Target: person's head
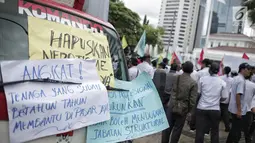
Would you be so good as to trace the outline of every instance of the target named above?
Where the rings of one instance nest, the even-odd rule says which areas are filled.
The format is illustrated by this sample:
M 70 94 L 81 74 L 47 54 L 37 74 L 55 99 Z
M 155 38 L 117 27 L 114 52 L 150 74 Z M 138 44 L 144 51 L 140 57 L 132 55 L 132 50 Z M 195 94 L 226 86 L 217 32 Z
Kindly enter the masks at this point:
M 153 67 L 156 68 L 157 66 L 157 62 L 158 61 L 154 60 L 151 62 Z
M 231 73 L 231 77 L 233 77 L 238 76 L 238 73 L 236 71 L 232 71 Z
M 243 63 L 239 65 L 239 72 L 238 70 L 239 74 L 241 74 L 245 77 L 249 76 L 251 72 L 251 68 L 249 64 L 247 63 Z
M 161 69 L 165 69 L 166 68 L 166 64 L 162 62 L 159 64 L 158 63 L 158 68 Z
M 138 62 L 136 58 L 131 58 L 130 61 L 131 66 L 137 66 L 138 64 Z
M 220 69 L 219 64 L 215 62 L 213 62 L 210 66 L 209 71 L 210 75 L 213 75 L 218 74 L 218 73 Z
M 177 71 L 178 65 L 176 63 L 172 63 L 170 69 L 172 71 Z
M 164 58 L 163 60 L 163 64 L 164 62 L 167 66 L 169 61 L 167 58 Z
M 225 68 L 224 66 L 223 74 L 225 74 L 225 75 L 229 76 L 230 72 L 231 72 L 231 68 L 227 66 Z
M 204 59 L 202 62 L 201 68 L 204 69 L 202 68 L 210 67 L 210 66 L 212 63 L 210 59 Z
M 150 59 L 151 59 L 150 55 L 144 55 L 143 59 L 142 57 L 143 61 L 149 62 L 147 63 L 150 63 Z
M 189 61 L 188 61 L 184 63 L 182 67 L 183 72 L 186 73 L 191 74 L 193 71 L 193 63 Z

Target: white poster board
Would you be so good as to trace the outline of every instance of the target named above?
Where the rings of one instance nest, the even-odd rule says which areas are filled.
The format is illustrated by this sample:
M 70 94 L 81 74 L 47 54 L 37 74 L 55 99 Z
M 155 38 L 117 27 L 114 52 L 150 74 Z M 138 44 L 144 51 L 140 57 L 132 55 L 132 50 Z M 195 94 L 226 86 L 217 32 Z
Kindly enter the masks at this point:
M 229 66 L 230 67 L 232 71 L 234 71 L 238 72 L 239 66 L 239 65 L 243 63 L 247 63 L 253 66 L 255 65 L 255 62 L 250 60 L 244 59 L 240 57 L 241 58 L 238 58 L 234 56 L 225 55 L 223 59 L 223 63 L 224 67 L 227 66 Z
M 10 142 L 13 143 L 24 142 L 42 137 L 56 134 L 66 132 L 84 127 L 90 125 L 105 121 L 110 119 L 107 91 L 105 87 L 100 81 L 96 68 L 96 61 L 72 60 L 66 60 L 52 60 L 30 61 L 21 61 L 3 62 L 1 65 L 1 72 L 4 77 L 3 82 L 15 81 L 15 76 L 19 81 L 20 79 L 19 75 L 23 75 L 24 71 L 26 70 L 25 66 L 34 67 L 43 66 L 48 67 L 54 63 L 54 64 L 59 66 L 73 63 L 70 76 L 67 81 L 76 81 L 82 75 L 80 79 L 81 84 L 68 84 L 60 83 L 38 82 L 26 82 L 8 85 L 4 86 L 7 101 L 9 121 L 9 128 Z M 28 73 L 32 73 L 35 68 L 29 68 Z M 56 70 L 55 74 L 61 75 L 61 70 Z M 80 75 L 79 67 L 83 67 Z

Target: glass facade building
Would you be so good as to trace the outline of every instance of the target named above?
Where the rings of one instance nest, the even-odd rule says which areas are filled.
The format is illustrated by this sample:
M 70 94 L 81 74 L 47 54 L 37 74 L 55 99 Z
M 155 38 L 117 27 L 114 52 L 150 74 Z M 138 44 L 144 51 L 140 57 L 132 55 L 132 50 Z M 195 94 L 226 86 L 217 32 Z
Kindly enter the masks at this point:
M 225 3 L 223 3 L 217 0 L 214 1 L 214 2 L 212 18 L 212 23 L 210 33 L 239 33 L 243 30 L 238 29 L 240 28 L 238 25 L 234 24 L 233 19 L 233 7 L 237 6 L 241 6 L 242 0 L 225 0 Z
M 233 23 L 233 7 L 237 6 L 241 6 L 242 0 L 201 0 L 200 3 L 199 14 L 197 24 L 197 25 L 194 48 L 201 48 L 205 47 L 206 43 L 208 40 L 210 34 L 219 33 L 242 33 L 243 31 L 243 27 L 245 26 L 239 26 Z

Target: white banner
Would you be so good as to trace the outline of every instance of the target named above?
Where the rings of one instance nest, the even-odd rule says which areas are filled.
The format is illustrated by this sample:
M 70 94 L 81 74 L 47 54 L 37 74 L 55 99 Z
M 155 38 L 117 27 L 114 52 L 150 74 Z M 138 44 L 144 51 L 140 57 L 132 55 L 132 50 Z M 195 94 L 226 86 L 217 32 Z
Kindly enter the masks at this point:
M 110 119 L 107 90 L 104 85 L 100 82 L 96 69 L 96 61 L 68 60 L 42 60 L 40 65 L 40 61 L 31 61 L 3 62 L 3 66 L 1 66 L 2 73 L 5 77 L 3 82 L 16 80 L 11 76 L 20 77 L 17 75 L 23 75 L 24 71 L 24 66 L 34 67 L 41 66 L 50 67 L 54 63 L 55 65 L 74 64 L 71 67 L 83 66 L 82 71 L 82 84 L 71 84 L 39 82 L 27 82 L 9 85 L 4 86 L 7 101 L 9 121 L 9 134 L 11 143 L 16 143 L 28 141 L 42 137 L 56 134 L 66 132 L 84 127 L 90 125 L 105 121 Z M 75 75 L 79 75 L 76 70 L 72 70 L 73 72 L 69 75 L 77 80 Z M 33 67 L 27 71 L 30 73 L 34 71 Z M 57 69 L 56 74 L 60 74 Z M 72 81 L 72 78 L 68 79 Z M 12 69 L 7 69 L 8 67 Z
M 239 66 L 239 65 L 243 63 L 247 63 L 253 66 L 255 65 L 255 62 L 250 60 L 244 59 L 240 57 L 240 58 L 233 56 L 225 55 L 223 59 L 223 63 L 224 67 L 227 66 L 228 66 L 230 67 L 232 71 L 234 71 L 238 72 Z

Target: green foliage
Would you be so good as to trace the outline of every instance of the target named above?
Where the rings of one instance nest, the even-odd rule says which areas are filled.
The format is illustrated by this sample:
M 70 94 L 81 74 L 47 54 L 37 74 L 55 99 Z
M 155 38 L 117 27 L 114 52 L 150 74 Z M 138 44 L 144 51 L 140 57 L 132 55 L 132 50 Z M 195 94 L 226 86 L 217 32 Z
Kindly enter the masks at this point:
M 253 26 L 255 23 L 255 0 L 243 0 L 243 5 L 246 6 L 247 6 L 249 14 L 248 12 L 248 15 L 249 19 L 251 22 Z
M 149 25 L 149 21 L 145 15 L 143 22 L 144 20 L 143 27 L 140 22 L 141 20 L 138 14 L 127 8 L 121 0 L 110 0 L 109 18 L 108 21 L 113 25 L 120 35 L 121 37 L 125 34 L 127 41 L 130 46 L 136 46 L 144 30 L 146 31 L 146 44 L 150 44 L 154 46 L 157 44 L 160 46 L 162 45 L 162 42 L 160 38 L 164 33 L 164 29 L 162 28 L 154 28 L 153 26 Z
M 159 44 L 162 44 L 161 38 L 160 38 L 164 33 L 164 29 L 159 27 L 157 28 L 155 28 L 151 25 L 144 25 L 143 28 L 144 26 L 144 30 L 145 30 L 147 35 L 146 36 L 146 43 L 150 45 L 153 45 L 153 48 L 156 44 L 157 46 L 157 44 L 160 46 Z
M 140 19 L 141 20 L 138 14 L 125 7 L 124 3 L 120 1 L 118 1 L 112 2 L 115 0 L 111 0 L 110 3 L 109 16 L 109 20 L 108 20 L 116 29 L 121 36 L 125 35 L 128 43 L 130 45 L 136 45 L 138 40 L 139 40 L 140 36 L 142 33 L 142 27 L 140 23 Z

